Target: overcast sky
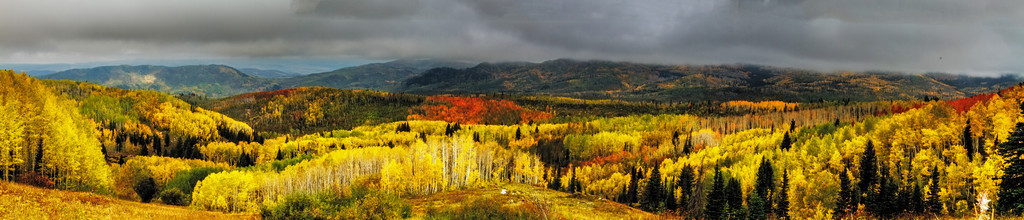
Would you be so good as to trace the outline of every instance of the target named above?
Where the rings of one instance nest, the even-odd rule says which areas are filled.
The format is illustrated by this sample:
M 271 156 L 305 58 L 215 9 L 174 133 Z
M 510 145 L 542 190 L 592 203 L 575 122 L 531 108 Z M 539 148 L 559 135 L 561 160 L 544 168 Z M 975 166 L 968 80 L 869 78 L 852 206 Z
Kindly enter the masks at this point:
M 593 0 L 172 0 L 4 0 L 0 7 L 0 63 L 65 63 L 146 59 L 240 59 L 297 58 L 383 60 L 403 58 L 438 58 L 480 61 L 540 61 L 559 58 L 592 59 L 673 64 L 751 63 L 824 70 L 887 70 L 913 72 L 934 71 L 989 75 L 1010 72 L 1024 72 L 1024 2 L 1015 0 Z

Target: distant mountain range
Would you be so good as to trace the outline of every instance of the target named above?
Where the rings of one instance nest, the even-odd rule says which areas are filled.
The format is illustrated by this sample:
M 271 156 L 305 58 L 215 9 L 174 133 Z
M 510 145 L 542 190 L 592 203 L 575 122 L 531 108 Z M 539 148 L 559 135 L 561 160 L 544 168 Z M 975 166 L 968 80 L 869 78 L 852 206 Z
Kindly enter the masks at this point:
M 214 97 L 221 97 L 243 93 L 272 89 L 272 81 L 265 78 L 251 76 L 231 67 L 222 65 L 198 65 L 174 67 L 143 65 L 144 66 L 135 66 L 121 65 L 123 66 L 108 66 L 84 69 L 73 69 L 40 77 L 46 79 L 64 79 L 88 82 L 125 89 L 140 89 L 160 91 L 173 94 L 188 93 Z
M 171 93 L 191 93 L 212 97 L 222 97 L 251 92 L 313 86 L 319 86 L 344 89 L 360 89 L 421 94 L 502 93 L 522 95 L 540 95 L 563 96 L 590 99 L 618 99 L 640 101 L 771 100 L 798 101 L 835 100 L 839 99 L 862 100 L 917 99 L 924 97 L 934 97 L 946 99 L 960 98 L 980 93 L 993 92 L 1020 82 L 1021 77 L 1010 75 L 999 77 L 977 77 L 936 73 L 912 74 L 881 72 L 845 72 L 827 73 L 796 69 L 754 65 L 664 65 L 601 61 L 553 60 L 540 63 L 515 62 L 474 64 L 465 62 L 422 59 L 418 60 L 400 60 L 342 68 L 332 71 L 299 76 L 281 71 L 254 69 L 239 70 L 223 65 L 204 65 L 175 67 L 157 66 L 109 66 L 65 71 L 45 76 L 50 79 L 66 79 L 92 82 L 104 85 L 129 89 L 148 89 Z
M 846 99 L 861 100 L 916 99 L 926 97 L 934 97 L 946 99 L 960 98 L 979 93 L 997 91 L 1020 82 L 1021 77 L 1009 75 L 998 77 L 975 77 L 945 74 L 912 74 L 877 72 L 849 72 L 827 73 L 795 69 L 753 65 L 707 65 L 697 66 L 640 64 L 624 62 L 592 61 L 580 61 L 561 59 L 538 63 L 484 63 L 467 69 L 443 68 L 432 69 L 406 81 L 405 92 L 423 94 L 462 93 L 505 93 L 525 95 L 541 95 L 564 96 L 593 99 L 614 99 L 656 101 L 761 100 L 806 101 Z

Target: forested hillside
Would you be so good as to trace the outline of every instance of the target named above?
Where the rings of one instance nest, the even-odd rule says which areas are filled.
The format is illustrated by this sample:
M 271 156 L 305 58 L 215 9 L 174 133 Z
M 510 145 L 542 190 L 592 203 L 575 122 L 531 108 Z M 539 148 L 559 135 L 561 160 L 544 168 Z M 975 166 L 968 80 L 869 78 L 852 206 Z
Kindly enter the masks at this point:
M 1013 85 L 1020 79 L 1010 75 L 998 78 L 967 77 L 944 74 L 913 74 L 878 72 L 843 72 L 831 73 L 753 65 L 717 65 L 675 66 L 603 61 L 580 61 L 561 59 L 538 63 L 484 63 L 468 69 L 442 68 L 433 69 L 406 81 L 406 92 L 427 94 L 454 93 L 470 94 L 479 93 L 506 93 L 510 94 L 564 96 L 591 99 L 621 99 L 638 101 L 687 102 L 712 100 L 723 101 L 739 100 L 754 101 L 765 101 L 772 100 L 805 102 L 822 100 L 842 100 L 847 99 L 861 101 L 918 99 L 928 97 L 947 99 L 961 98 L 979 93 L 993 92 Z
M 274 83 L 267 79 L 251 76 L 231 67 L 222 65 L 200 65 L 173 67 L 159 66 L 133 66 L 124 65 L 120 66 L 109 66 L 84 69 L 74 69 L 43 76 L 47 79 L 65 79 L 86 82 L 90 82 L 106 86 L 128 89 L 139 89 L 159 91 L 172 94 L 189 93 L 213 97 L 222 97 L 237 94 L 258 91 L 263 91 L 274 87 Z
M 1024 140 L 1023 85 L 1008 86 L 995 92 L 955 99 L 917 99 L 884 101 L 824 100 L 805 102 L 764 101 L 694 102 L 639 102 L 498 94 L 433 96 L 313 87 L 251 93 L 219 99 L 122 89 L 71 81 L 41 81 L 5 70 L 1 75 L 0 111 L 5 117 L 0 127 L 4 180 L 50 188 L 93 192 L 125 200 L 187 206 L 193 209 L 258 215 L 275 220 L 289 216 L 356 219 L 421 217 L 431 219 L 493 218 L 622 218 L 624 212 L 653 218 L 776 219 L 972 217 L 983 216 L 1013 217 L 1022 214 L 1016 194 L 1024 190 L 1005 179 L 1019 177 L 1020 140 Z M 437 202 L 459 206 L 429 207 Z M 553 194 L 538 187 L 567 192 Z M 468 196 L 479 198 L 472 201 L 456 200 Z

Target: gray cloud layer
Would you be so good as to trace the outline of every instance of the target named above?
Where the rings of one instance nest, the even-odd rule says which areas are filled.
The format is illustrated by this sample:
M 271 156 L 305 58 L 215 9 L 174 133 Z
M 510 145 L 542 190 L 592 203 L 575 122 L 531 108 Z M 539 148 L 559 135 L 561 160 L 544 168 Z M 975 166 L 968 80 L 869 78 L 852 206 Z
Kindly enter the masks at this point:
M 602 59 L 681 64 L 731 63 L 742 62 L 830 70 L 857 70 L 940 71 L 985 74 L 1024 72 L 1024 63 L 1017 60 L 1024 56 L 1024 3 L 1012 0 L 857 0 L 661 0 L 639 1 L 613 0 L 189 0 L 163 1 L 138 0 L 7 0 L 0 9 L 0 63 L 21 62 L 74 62 L 127 59 L 314 57 L 381 59 L 427 57 L 491 61 L 523 60 L 536 61 L 566 57 L 581 59 Z

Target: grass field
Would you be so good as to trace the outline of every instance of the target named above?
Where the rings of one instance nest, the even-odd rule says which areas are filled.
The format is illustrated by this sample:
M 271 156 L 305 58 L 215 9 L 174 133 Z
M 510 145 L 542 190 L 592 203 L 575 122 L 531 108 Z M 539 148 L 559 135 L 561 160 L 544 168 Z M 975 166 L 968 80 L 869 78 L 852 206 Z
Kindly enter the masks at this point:
M 257 215 L 231 214 L 194 210 L 184 207 L 134 202 L 91 193 L 73 192 L 41 188 L 25 185 L 0 181 L 0 219 L 151 219 L 172 219 L 176 220 L 193 219 L 259 219 Z
M 581 196 L 530 185 L 516 184 L 505 184 L 492 186 L 441 193 L 409 199 L 413 207 L 413 218 L 424 216 L 432 209 L 442 209 L 462 206 L 474 200 L 481 199 L 491 202 L 499 203 L 506 207 L 516 207 L 530 202 L 530 208 L 545 210 L 547 219 L 662 219 L 666 216 L 659 216 L 604 199 L 587 196 Z M 506 191 L 503 195 L 502 190 Z

